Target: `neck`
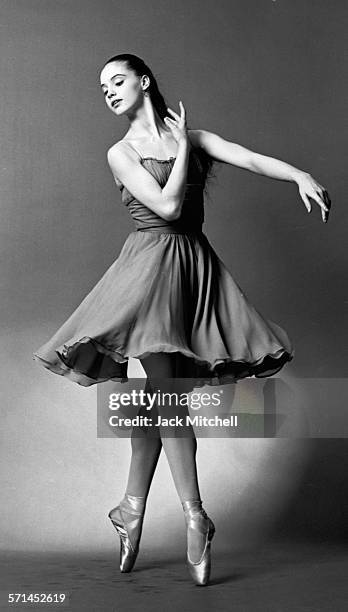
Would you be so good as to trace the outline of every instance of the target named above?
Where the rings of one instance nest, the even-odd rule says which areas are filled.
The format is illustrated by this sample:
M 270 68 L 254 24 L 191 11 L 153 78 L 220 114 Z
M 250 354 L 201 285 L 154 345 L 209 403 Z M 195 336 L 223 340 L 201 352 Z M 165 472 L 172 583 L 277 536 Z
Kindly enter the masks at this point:
M 143 100 L 142 105 L 135 110 L 132 114 L 128 116 L 130 126 L 127 135 L 129 138 L 146 139 L 150 139 L 152 142 L 162 138 L 168 131 L 165 125 L 159 116 L 149 97 L 145 97 Z

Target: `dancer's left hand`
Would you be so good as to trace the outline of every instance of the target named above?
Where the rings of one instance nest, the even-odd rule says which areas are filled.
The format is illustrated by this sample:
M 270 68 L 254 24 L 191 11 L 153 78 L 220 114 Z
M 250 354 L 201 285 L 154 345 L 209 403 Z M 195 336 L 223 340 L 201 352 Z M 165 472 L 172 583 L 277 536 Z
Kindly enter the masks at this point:
M 303 173 L 297 180 L 298 187 L 300 195 L 309 213 L 311 212 L 311 204 L 309 198 L 313 199 L 321 208 L 322 221 L 325 223 L 328 221 L 329 213 L 331 206 L 331 200 L 327 190 L 308 173 Z

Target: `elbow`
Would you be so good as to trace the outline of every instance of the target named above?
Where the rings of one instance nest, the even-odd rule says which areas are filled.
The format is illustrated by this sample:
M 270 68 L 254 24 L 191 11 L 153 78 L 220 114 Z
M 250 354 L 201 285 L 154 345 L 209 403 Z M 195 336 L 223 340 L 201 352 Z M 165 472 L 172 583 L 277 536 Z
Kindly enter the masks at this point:
M 166 203 L 165 209 L 161 215 L 165 220 L 170 222 L 179 219 L 181 215 L 181 207 L 175 200 L 171 200 Z
M 174 210 L 170 212 L 168 212 L 166 213 L 165 220 L 169 221 L 169 222 L 177 220 L 180 218 L 181 214 L 179 210 Z

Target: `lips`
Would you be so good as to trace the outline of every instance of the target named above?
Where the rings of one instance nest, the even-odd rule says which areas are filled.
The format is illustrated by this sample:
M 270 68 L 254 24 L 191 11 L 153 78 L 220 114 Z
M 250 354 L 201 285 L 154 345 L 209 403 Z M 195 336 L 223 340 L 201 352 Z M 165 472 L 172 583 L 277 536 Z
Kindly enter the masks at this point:
M 112 107 L 113 107 L 121 101 L 122 101 L 121 99 L 117 99 L 112 102 Z

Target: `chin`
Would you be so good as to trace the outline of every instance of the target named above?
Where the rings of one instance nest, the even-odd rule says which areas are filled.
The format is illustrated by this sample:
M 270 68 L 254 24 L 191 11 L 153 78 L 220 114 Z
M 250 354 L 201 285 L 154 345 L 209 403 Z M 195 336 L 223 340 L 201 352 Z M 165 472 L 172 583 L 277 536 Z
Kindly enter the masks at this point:
M 118 116 L 120 116 L 124 115 L 127 109 L 121 108 L 121 109 L 117 107 L 111 109 L 114 114 Z

